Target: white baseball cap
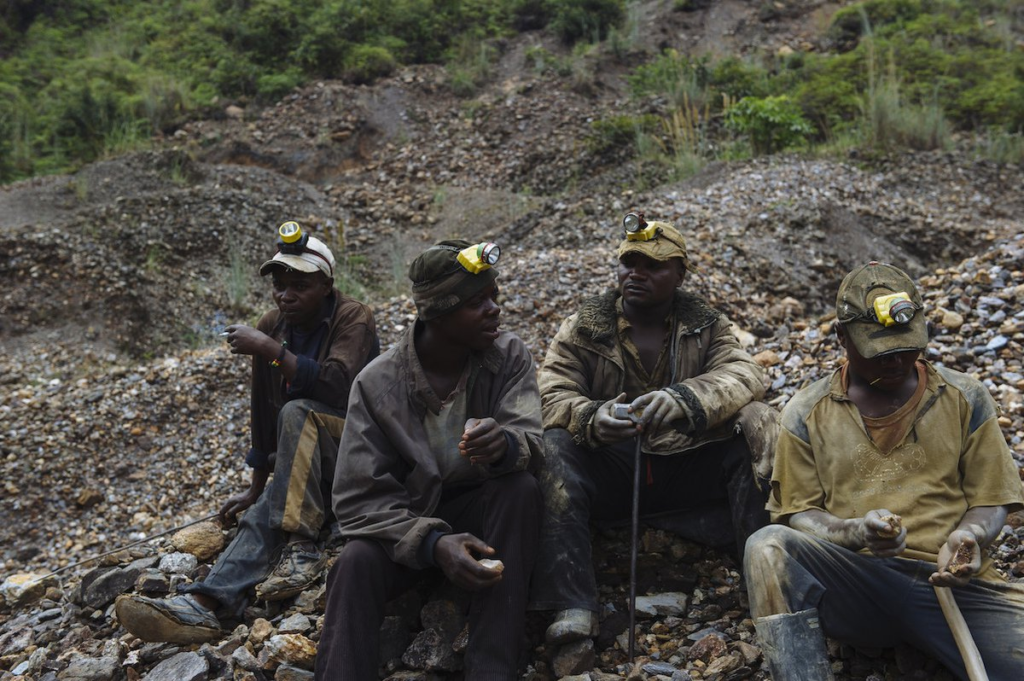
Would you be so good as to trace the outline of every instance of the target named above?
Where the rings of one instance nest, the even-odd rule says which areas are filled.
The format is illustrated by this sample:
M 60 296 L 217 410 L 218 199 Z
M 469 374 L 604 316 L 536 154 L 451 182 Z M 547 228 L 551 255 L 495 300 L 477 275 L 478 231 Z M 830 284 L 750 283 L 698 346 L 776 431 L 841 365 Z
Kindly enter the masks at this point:
M 304 252 L 299 255 L 279 252 L 271 259 L 261 264 L 259 272 L 261 276 L 265 276 L 275 267 L 286 267 L 297 271 L 309 273 L 320 270 L 329 278 L 333 278 L 333 271 L 336 261 L 330 249 L 321 241 L 315 237 L 309 236 Z

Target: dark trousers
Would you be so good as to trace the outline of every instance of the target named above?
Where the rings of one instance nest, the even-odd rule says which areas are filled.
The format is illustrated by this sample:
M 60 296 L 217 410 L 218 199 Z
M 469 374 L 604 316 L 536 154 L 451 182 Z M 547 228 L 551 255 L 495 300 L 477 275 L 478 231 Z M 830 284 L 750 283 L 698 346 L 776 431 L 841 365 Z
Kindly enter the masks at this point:
M 525 633 L 525 614 L 529 583 L 535 560 L 540 520 L 541 498 L 537 482 L 529 473 L 519 472 L 491 479 L 450 499 L 444 498 L 434 516 L 444 519 L 455 533 L 470 532 L 497 550 L 495 556 L 505 564 L 500 583 L 472 595 L 469 616 L 469 642 L 465 657 L 465 678 L 475 681 L 515 681 Z M 327 606 L 316 660 L 315 677 L 318 681 L 374 681 L 378 679 L 380 636 L 386 603 L 414 585 L 422 572 L 393 562 L 378 542 L 365 539 L 353 539 L 344 546 L 328 577 Z
M 313 540 L 317 539 L 329 513 L 324 500 L 330 500 L 338 451 L 336 440 L 340 438 L 344 423 L 344 413 L 312 400 L 301 399 L 288 402 L 281 409 L 278 419 L 278 448 L 274 458 L 274 476 L 254 505 L 243 514 L 235 537 L 218 559 L 204 581 L 181 587 L 178 591 L 205 594 L 220 602 L 220 612 L 234 618 L 241 617 L 248 589 L 263 581 L 274 567 L 277 556 L 291 533 Z
M 565 429 L 549 429 L 544 434 L 546 458 L 539 478 L 545 505 L 538 562 L 529 607 L 540 610 L 583 609 L 598 611 L 597 589 L 592 562 L 589 522 L 627 521 L 631 518 L 635 439 L 596 450 L 577 445 Z M 748 445 L 742 436 L 672 455 L 641 455 L 640 517 L 661 516 L 661 521 L 676 513 L 675 523 L 658 523 L 661 527 L 674 525 L 685 536 L 697 537 L 714 546 L 736 545 L 740 557 L 747 537 L 769 521 L 765 506 L 769 488 L 759 489 L 753 476 Z M 686 532 L 691 523 L 695 532 Z
M 928 577 L 937 569 L 935 563 L 899 558 L 880 558 L 855 552 L 785 526 L 771 525 L 754 534 L 748 541 L 744 570 L 753 617 L 758 617 L 817 608 L 825 635 L 854 646 L 891 648 L 904 642 L 940 660 L 956 677 L 967 681 L 967 672 Z M 973 579 L 965 586 L 951 589 L 983 660 L 991 681 L 1016 681 L 1024 677 L 1024 585 Z

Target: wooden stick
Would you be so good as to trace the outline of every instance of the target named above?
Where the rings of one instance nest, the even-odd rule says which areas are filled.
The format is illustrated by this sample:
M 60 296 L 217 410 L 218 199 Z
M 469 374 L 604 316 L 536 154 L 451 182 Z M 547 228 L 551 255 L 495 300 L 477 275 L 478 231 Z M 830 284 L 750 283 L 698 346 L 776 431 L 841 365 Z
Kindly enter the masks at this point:
M 954 595 L 948 587 L 933 586 L 934 590 L 947 623 L 952 633 L 966 668 L 970 681 L 988 681 L 988 676 L 982 658 L 969 629 L 957 604 Z

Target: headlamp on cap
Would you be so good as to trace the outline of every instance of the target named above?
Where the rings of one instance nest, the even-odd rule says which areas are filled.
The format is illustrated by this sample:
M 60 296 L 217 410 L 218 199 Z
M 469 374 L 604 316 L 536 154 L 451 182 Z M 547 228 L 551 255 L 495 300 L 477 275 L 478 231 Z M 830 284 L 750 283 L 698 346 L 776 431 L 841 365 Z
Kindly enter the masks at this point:
M 495 265 L 498 261 L 500 257 L 500 247 L 491 242 L 486 242 L 467 247 L 458 252 L 457 261 L 468 271 L 473 274 L 477 274 Z
M 623 224 L 625 231 L 625 236 L 628 241 L 648 241 L 656 237 L 659 231 L 657 227 L 648 225 L 644 218 L 643 213 L 628 213 L 623 220 Z
M 305 234 L 298 223 L 294 221 L 287 221 L 280 226 L 278 232 L 277 248 L 279 252 L 292 255 L 300 255 L 306 251 L 309 235 Z
M 887 327 L 899 324 L 904 325 L 909 323 L 916 313 L 917 307 L 906 292 L 899 292 L 888 295 L 880 296 L 873 301 L 873 311 L 877 321 Z

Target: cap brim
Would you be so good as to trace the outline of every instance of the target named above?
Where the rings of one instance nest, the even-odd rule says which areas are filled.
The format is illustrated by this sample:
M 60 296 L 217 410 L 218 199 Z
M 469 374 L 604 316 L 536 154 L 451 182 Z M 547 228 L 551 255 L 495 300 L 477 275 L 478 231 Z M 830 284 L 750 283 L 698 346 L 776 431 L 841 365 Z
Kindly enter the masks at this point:
M 295 255 L 279 253 L 272 259 L 263 263 L 260 267 L 259 272 L 260 276 L 265 276 L 275 267 L 283 267 L 306 273 L 321 271 L 320 266 L 307 260 Z
M 928 345 L 928 335 L 925 316 L 919 311 L 907 325 L 895 325 L 887 327 L 875 322 L 849 322 L 844 324 L 843 328 L 861 356 L 871 358 L 895 352 L 918 350 L 923 351 Z
M 619 259 L 630 253 L 639 253 L 654 260 L 661 261 L 666 261 L 676 258 L 686 259 L 678 250 L 676 246 L 670 246 L 666 247 L 653 241 L 623 241 L 618 248 L 617 255 Z

